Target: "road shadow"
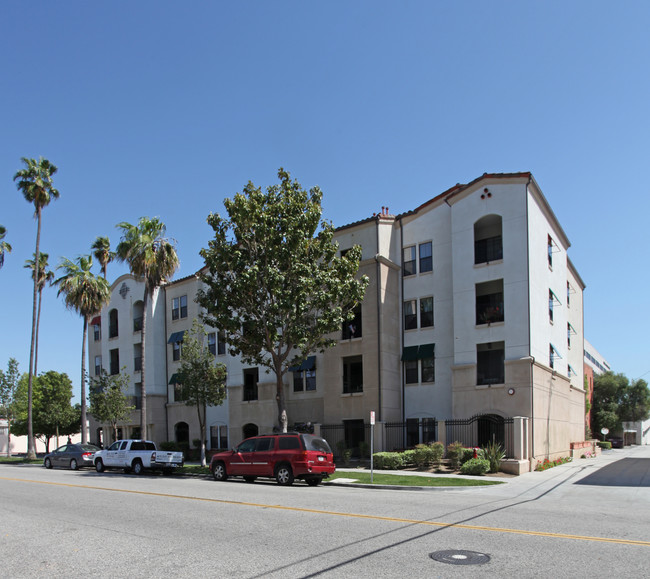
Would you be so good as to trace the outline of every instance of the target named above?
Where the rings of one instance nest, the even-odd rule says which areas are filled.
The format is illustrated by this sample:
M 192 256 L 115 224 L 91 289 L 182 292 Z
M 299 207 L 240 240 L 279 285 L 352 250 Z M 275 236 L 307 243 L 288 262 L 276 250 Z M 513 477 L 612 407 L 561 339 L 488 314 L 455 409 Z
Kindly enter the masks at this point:
M 578 485 L 607 486 L 630 487 L 650 487 L 650 459 L 646 458 L 625 458 L 599 469 L 592 474 L 574 483 Z

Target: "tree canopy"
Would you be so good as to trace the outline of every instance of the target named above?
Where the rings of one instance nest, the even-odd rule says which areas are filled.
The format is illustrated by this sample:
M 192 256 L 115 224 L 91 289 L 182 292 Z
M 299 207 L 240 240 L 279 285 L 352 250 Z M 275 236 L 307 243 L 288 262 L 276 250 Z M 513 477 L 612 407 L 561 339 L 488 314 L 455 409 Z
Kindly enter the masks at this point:
M 113 431 L 113 441 L 117 440 L 117 426 L 119 422 L 125 420 L 136 407 L 131 405 L 126 394 L 130 381 L 129 375 L 124 373 L 109 375 L 103 370 L 99 376 L 91 379 L 89 387 L 89 397 L 90 407 L 88 411 L 98 422 L 110 424 Z
M 607 428 L 611 433 L 622 429 L 622 422 L 644 420 L 650 417 L 650 391 L 645 380 L 638 380 L 631 383 L 624 374 L 616 374 L 610 371 L 599 375 L 594 376 L 593 400 L 592 405 L 592 422 L 594 434 L 599 434 L 602 428 Z
M 275 373 L 278 405 L 278 424 L 286 432 L 287 422 L 283 384 L 283 377 L 290 367 L 306 359 L 310 353 L 324 350 L 337 342 L 327 334 L 340 330 L 343 320 L 352 319 L 354 308 L 362 299 L 369 280 L 365 276 L 357 277 L 362 248 L 354 247 L 343 256 L 337 256 L 338 244 L 333 241 L 334 226 L 322 220 L 322 193 L 318 186 L 306 191 L 281 168 L 277 173 L 280 183 L 269 187 L 264 192 L 249 181 L 243 192 L 223 201 L 229 218 L 211 213 L 207 220 L 215 235 L 201 252 L 207 269 L 202 278 L 206 288 L 199 291 L 197 300 L 205 310 L 203 318 L 206 324 L 224 331 L 231 355 L 240 355 L 245 362 L 263 366 Z
M 177 376 L 180 393 L 180 397 L 187 406 L 193 406 L 197 409 L 201 438 L 201 463 L 205 467 L 206 411 L 206 406 L 220 406 L 226 398 L 226 366 L 221 363 L 215 364 L 215 355 L 210 352 L 206 343 L 206 332 L 202 325 L 195 319 L 190 332 L 185 332 L 181 354 L 181 363 Z

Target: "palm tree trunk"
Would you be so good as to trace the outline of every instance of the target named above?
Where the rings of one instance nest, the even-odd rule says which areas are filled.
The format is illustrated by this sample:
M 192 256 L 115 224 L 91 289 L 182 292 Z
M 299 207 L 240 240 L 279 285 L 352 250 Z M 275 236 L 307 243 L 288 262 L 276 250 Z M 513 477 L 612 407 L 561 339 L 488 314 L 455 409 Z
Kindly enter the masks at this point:
M 149 293 L 148 289 L 145 287 L 143 302 L 143 317 L 141 333 L 142 357 L 141 377 L 142 381 L 141 386 L 141 416 L 140 420 L 141 434 L 141 438 L 146 441 L 147 437 L 147 424 L 146 401 L 146 325 L 148 316 L 147 313 L 148 309 Z
M 33 390 L 34 368 L 35 349 L 36 333 L 37 307 L 39 268 L 41 221 L 41 210 L 39 205 L 36 209 L 37 219 L 37 230 L 35 254 L 35 264 L 34 279 L 33 300 L 32 323 L 28 384 L 28 440 L 27 457 L 30 461 L 36 458 L 33 425 Z
M 38 347 L 39 337 L 40 319 L 41 315 L 42 293 L 42 287 L 39 287 L 38 294 L 38 309 L 36 327 L 35 347 L 34 364 L 34 375 L 37 375 Z
M 88 323 L 88 318 L 84 316 L 82 348 L 81 373 L 81 440 L 82 444 L 87 444 L 87 436 L 86 395 L 86 366 L 85 362 L 86 358 L 86 347 Z

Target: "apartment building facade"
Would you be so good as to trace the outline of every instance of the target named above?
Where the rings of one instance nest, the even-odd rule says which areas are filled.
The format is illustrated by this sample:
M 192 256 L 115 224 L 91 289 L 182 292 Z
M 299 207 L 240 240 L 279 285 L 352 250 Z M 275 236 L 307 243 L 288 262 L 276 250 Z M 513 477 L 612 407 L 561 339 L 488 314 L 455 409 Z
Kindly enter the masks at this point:
M 338 228 L 335 235 L 342 253 L 356 244 L 362 247 L 360 273 L 371 279 L 363 302 L 335 336 L 339 344 L 323 353 L 315 353 L 285 376 L 285 393 L 289 423 L 344 424 L 348 446 L 362 441 L 371 410 L 379 422 L 442 420 L 482 416 L 498 422 L 511 417 L 522 417 L 527 460 L 566 454 L 572 442 L 585 440 L 585 396 L 583 372 L 583 282 L 567 254 L 570 242 L 531 173 L 484 175 L 466 185 L 457 185 L 411 211 L 392 216 L 386 208 L 367 219 Z M 168 440 L 193 439 L 198 430 L 195 410 L 180 402 L 173 378 L 182 346 L 177 340 L 199 314 L 194 298 L 200 282 L 197 274 L 162 286 L 151 304 L 154 321 L 147 333 L 147 394 L 158 398 L 150 411 L 153 431 Z M 209 331 L 217 361 L 224 361 L 228 370 L 228 400 L 221 408 L 209 410 L 210 446 L 214 448 L 234 444 L 247 435 L 271 431 L 278 422 L 274 377 L 229 355 L 217 328 Z M 102 325 L 110 323 L 111 310 L 135 317 L 137 300 L 128 308 L 121 293 L 122 284 L 133 285 L 133 296 L 142 296 L 141 284 L 127 275 L 113 283 L 113 298 L 100 317 Z M 91 334 L 89 344 L 110 359 L 114 337 L 95 343 Z M 137 352 L 138 336 L 134 332 L 121 347 Z M 137 375 L 132 390 L 137 397 Z

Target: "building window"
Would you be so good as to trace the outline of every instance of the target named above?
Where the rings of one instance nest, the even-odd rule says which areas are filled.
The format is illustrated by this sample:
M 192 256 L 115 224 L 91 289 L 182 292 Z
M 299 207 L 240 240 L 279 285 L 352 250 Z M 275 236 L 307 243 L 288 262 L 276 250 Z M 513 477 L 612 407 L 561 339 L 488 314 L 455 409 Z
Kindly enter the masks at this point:
M 554 305 L 561 305 L 561 303 L 554 292 L 553 291 L 549 289 L 549 320 L 552 324 L 553 323 L 554 317 Z
M 216 344 L 217 339 L 215 331 L 207 334 L 208 347 L 208 351 L 214 356 L 216 356 L 217 348 L 217 342 Z
M 419 259 L 420 273 L 432 271 L 432 242 L 427 242 L 419 245 Z
M 119 374 L 120 370 L 119 357 L 119 349 L 118 348 L 110 350 L 110 374 L 115 375 Z
M 505 380 L 504 374 L 505 348 L 505 342 L 494 342 L 492 343 L 477 344 L 477 384 L 482 385 L 503 384 Z
M 498 215 L 488 215 L 478 220 L 474 225 L 474 236 L 475 264 L 487 263 L 503 259 L 502 226 L 502 218 Z
M 362 356 L 343 357 L 343 394 L 363 392 L 363 367 Z
M 102 371 L 102 357 L 100 356 L 95 356 L 95 376 L 100 376 Z
M 182 319 L 187 317 L 187 296 L 185 295 L 172 299 L 172 320 Z
M 99 324 L 95 324 L 93 325 L 93 329 L 94 341 L 96 342 L 101 340 L 101 325 Z
M 403 248 L 403 276 L 415 275 L 416 271 L 416 248 L 417 247 L 413 246 Z
M 254 401 L 258 400 L 258 368 L 251 368 L 243 370 L 244 378 L 243 401 Z
M 142 343 L 134 344 L 134 371 L 139 373 L 142 369 L 142 345 Z
M 183 344 L 179 341 L 180 342 L 174 342 L 173 345 L 173 355 L 172 357 L 173 361 L 180 361 L 181 355 L 181 344 Z
M 354 317 L 352 320 L 345 320 L 342 325 L 342 339 L 350 339 L 362 337 L 362 317 L 361 304 L 359 304 L 353 309 Z
M 210 427 L 210 449 L 228 449 L 228 439 L 227 426 L 223 425 L 216 425 Z
M 504 321 L 503 279 L 476 284 L 476 325 L 487 324 Z
M 558 351 L 553 345 L 554 344 L 549 344 L 549 365 L 551 369 L 555 369 L 555 360 L 563 358 L 562 357 Z
M 289 371 L 293 373 L 293 392 L 312 391 L 316 390 L 315 356 L 310 356 L 299 365 L 290 367 Z
M 408 360 L 404 362 L 405 382 L 407 384 L 416 384 L 419 382 L 418 367 L 418 360 Z
M 568 281 L 567 283 L 567 307 L 570 307 L 570 299 L 571 289 L 572 289 Z
M 226 345 L 225 332 L 221 331 L 219 331 L 217 337 L 218 338 L 217 343 L 217 354 L 220 355 L 225 355 L 226 353 Z
M 185 402 L 189 400 L 189 390 L 184 384 L 174 383 L 174 402 Z
M 435 382 L 435 358 L 432 356 L 425 358 L 421 359 L 421 379 L 422 383 L 431 383 Z
M 420 328 L 428 327 L 432 327 L 434 324 L 433 297 L 420 298 Z
M 404 329 L 406 330 L 417 329 L 417 300 L 408 300 L 404 302 Z
M 118 327 L 118 313 L 117 309 L 112 309 L 109 313 L 109 338 L 113 338 L 118 337 L 119 330 Z
M 553 269 L 552 268 L 553 264 L 553 244 L 554 244 L 553 240 L 550 235 L 548 235 L 547 242 L 547 248 L 548 262 L 549 268 Z

